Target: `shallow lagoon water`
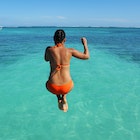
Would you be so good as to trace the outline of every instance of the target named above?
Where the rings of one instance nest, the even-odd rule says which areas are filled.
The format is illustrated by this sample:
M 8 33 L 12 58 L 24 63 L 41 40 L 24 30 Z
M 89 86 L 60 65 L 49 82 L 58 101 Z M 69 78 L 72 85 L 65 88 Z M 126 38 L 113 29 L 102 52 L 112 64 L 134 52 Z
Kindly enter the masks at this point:
M 71 73 L 74 83 L 74 89 L 68 95 L 69 110 L 65 114 L 58 109 L 56 97 L 45 89 L 45 83 L 49 74 L 49 64 L 44 61 L 44 53 L 46 46 L 53 44 L 52 35 L 57 28 L 5 28 L 0 31 L 0 77 L 1 81 L 0 86 L 0 138 L 6 140 L 53 140 L 65 139 L 70 140 L 72 139 L 77 140 L 85 139 L 94 140 L 116 140 L 120 139 L 125 140 L 140 140 L 140 94 L 140 77 L 139 48 L 140 44 L 138 35 L 140 29 L 122 28 L 64 28 L 67 35 L 67 41 L 66 45 L 69 47 L 74 47 L 79 50 L 83 50 L 80 42 L 80 38 L 83 34 L 88 38 L 90 53 L 90 59 L 86 61 L 79 60 L 74 58 L 71 61 Z

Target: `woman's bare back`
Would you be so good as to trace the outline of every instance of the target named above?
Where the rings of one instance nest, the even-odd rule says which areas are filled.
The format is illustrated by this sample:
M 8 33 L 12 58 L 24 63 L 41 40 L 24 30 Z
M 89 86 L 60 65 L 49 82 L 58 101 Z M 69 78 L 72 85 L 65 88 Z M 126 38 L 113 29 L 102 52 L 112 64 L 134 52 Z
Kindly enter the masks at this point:
M 49 55 L 50 67 L 51 68 L 49 81 L 52 83 L 59 85 L 65 84 L 66 83 L 70 81 L 71 80 L 70 71 L 70 60 L 72 55 L 70 49 L 65 47 L 62 43 L 61 45 L 57 45 L 49 48 L 48 53 L 49 51 Z

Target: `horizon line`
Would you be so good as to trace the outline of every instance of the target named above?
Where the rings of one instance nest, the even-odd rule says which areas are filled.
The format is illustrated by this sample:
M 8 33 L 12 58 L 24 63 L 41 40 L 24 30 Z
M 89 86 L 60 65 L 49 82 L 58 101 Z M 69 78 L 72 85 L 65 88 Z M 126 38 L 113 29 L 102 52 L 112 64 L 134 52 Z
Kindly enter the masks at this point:
M 46 27 L 55 28 L 61 27 L 64 28 L 140 28 L 140 27 L 130 26 L 48 26 L 38 25 L 34 25 L 32 26 L 0 26 L 2 28 L 46 28 L 44 27 L 48 28 Z

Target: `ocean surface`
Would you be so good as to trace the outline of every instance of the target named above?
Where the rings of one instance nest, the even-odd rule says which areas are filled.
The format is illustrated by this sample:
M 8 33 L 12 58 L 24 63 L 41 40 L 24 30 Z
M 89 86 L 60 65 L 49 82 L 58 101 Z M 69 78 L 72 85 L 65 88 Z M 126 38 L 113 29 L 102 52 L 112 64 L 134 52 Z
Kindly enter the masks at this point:
M 0 32 L 0 140 L 72 140 L 140 140 L 140 28 L 94 28 L 90 27 L 84 28 L 68 27 L 60 28 L 65 30 L 67 39 L 66 46 L 71 47 L 83 52 L 83 48 L 80 39 L 84 35 L 87 39 L 90 52 L 90 60 L 80 60 L 73 57 L 71 61 L 71 73 L 74 83 L 74 88 L 67 96 L 69 107 L 67 114 L 58 109 L 57 100 L 55 96 L 47 91 L 45 87 L 45 83 L 49 74 L 49 63 L 44 61 L 44 54 L 46 46 L 54 45 L 53 36 L 58 27 L 21 27 L 19 28 L 3 28 Z

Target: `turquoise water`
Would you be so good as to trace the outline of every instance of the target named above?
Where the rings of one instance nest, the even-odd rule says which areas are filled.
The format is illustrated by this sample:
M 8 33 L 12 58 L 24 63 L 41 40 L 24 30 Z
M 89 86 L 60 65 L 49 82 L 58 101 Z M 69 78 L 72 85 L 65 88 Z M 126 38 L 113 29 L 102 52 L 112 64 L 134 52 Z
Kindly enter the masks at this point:
M 80 40 L 80 36 L 86 36 L 88 40 L 90 53 L 90 59 L 85 61 L 80 60 L 73 58 L 71 61 L 71 74 L 73 78 L 75 86 L 71 93 L 67 95 L 69 105 L 69 109 L 67 113 L 63 113 L 58 109 L 56 97 L 50 93 L 45 88 L 45 83 L 49 74 L 49 65 L 44 60 L 44 53 L 46 46 L 53 45 L 52 35 L 57 28 L 3 28 L 0 32 L 0 103 L 0 140 L 59 140 L 63 139 L 70 140 L 79 140 L 83 139 L 90 140 L 140 140 L 140 79 L 140 28 L 62 28 L 66 31 L 67 37 L 66 47 L 73 47 L 83 52 L 83 49 Z

